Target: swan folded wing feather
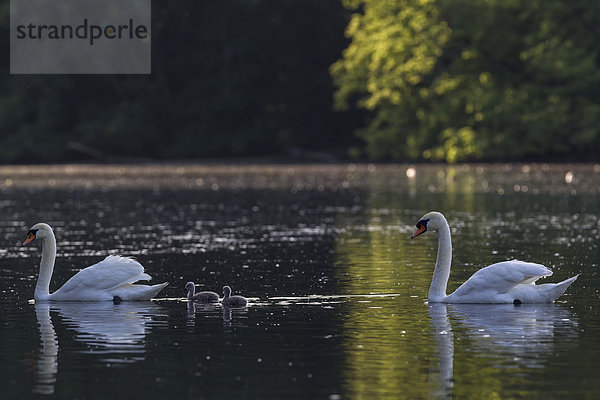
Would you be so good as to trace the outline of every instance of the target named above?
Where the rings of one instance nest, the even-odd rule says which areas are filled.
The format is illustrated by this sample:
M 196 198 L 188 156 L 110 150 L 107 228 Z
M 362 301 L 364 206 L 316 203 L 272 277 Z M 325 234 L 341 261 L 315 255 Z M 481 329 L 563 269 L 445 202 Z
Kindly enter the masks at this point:
M 546 267 L 540 264 L 525 262 L 517 260 L 496 263 L 483 268 L 475 273 L 455 291 L 452 295 L 458 297 L 486 291 L 493 293 L 500 294 L 507 293 L 517 285 L 524 284 L 534 284 L 540 278 L 552 275 L 552 271 Z
M 63 296 L 71 296 L 89 291 L 109 291 L 142 280 L 151 280 L 150 276 L 144 272 L 144 267 L 138 262 L 132 258 L 112 255 L 109 255 L 103 260 L 93 265 L 83 269 L 70 278 L 64 285 L 52 295 L 56 297 Z

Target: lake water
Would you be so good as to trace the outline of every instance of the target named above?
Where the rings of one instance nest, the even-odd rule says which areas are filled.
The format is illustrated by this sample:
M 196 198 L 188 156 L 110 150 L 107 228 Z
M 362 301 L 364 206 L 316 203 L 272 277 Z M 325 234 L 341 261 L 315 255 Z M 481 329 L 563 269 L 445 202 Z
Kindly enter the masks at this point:
M 509 165 L 431 166 L 386 165 L 84 166 L 0 167 L 0 287 L 0 384 L 2 399 L 176 399 L 427 399 L 596 398 L 600 392 L 600 305 L 598 268 L 600 261 L 600 165 Z M 449 292 L 482 266 L 512 258 L 542 263 L 553 269 L 552 283 L 580 273 L 580 277 L 554 305 L 428 305 L 426 299 L 438 245 L 433 234 L 410 240 L 416 222 L 426 212 L 434 209 L 445 213 L 453 233 L 454 253 Z M 44 220 L 55 228 L 59 250 L 51 290 L 55 290 L 80 269 L 113 254 L 135 256 L 156 282 L 170 282 L 156 300 L 147 302 L 34 304 L 32 300 L 40 256 L 39 244 L 20 246 L 30 225 Z M 183 297 L 185 282 L 195 281 L 199 289 L 219 291 L 226 284 L 250 299 L 249 307 L 238 309 L 188 304 Z

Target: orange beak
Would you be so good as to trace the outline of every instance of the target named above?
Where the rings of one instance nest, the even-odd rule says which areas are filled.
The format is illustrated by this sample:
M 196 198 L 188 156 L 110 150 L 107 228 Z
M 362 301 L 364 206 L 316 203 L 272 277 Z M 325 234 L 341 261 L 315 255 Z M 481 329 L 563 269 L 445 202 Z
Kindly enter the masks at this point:
M 28 244 L 33 241 L 36 237 L 32 232 L 28 232 L 26 240 L 23 243 L 24 246 Z
M 425 232 L 427 229 L 426 225 L 424 224 L 422 224 L 416 232 L 412 234 L 411 239 L 413 239 Z

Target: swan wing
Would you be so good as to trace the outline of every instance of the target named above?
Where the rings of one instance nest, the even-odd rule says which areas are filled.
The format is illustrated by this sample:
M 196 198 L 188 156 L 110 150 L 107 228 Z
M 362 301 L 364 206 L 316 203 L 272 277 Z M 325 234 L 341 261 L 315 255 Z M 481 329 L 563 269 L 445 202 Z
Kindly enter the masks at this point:
M 132 258 L 112 255 L 110 255 L 103 260 L 78 272 L 72 277 L 59 289 L 51 295 L 51 299 L 56 300 L 64 299 L 67 300 L 84 300 L 91 296 L 98 300 L 99 292 L 101 297 L 111 300 L 113 296 L 112 292 L 121 287 L 142 280 L 151 280 L 150 276 L 144 272 L 144 267 L 137 261 Z
M 474 301 L 488 299 L 488 302 L 498 301 L 502 302 L 504 296 L 518 285 L 534 285 L 538 279 L 552 275 L 552 271 L 543 265 L 534 263 L 513 260 L 509 261 L 501 262 L 482 268 L 474 274 L 453 293 L 447 298 L 455 300 Z

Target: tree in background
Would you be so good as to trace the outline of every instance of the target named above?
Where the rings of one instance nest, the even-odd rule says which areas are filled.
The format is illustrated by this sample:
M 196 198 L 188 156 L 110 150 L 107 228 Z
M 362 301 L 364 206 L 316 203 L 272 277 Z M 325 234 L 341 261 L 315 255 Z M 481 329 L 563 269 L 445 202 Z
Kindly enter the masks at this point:
M 363 108 L 371 113 L 370 122 L 357 134 L 366 141 L 369 156 L 382 159 L 424 159 L 454 162 L 464 160 L 576 155 L 596 157 L 600 139 L 600 64 L 598 44 L 600 40 L 600 3 L 592 0 L 561 1 L 557 0 L 488 0 L 484 1 L 420 0 L 344 0 L 344 6 L 355 11 L 345 33 L 353 41 L 345 50 L 342 58 L 332 65 L 331 74 L 337 86 L 335 101 L 337 109 Z
M 152 2 L 152 76 L 119 75 L 9 75 L 7 62 L 0 67 L 0 162 L 46 162 L 84 159 L 90 157 L 106 160 L 129 158 L 161 159 L 255 155 L 269 155 L 283 152 L 288 148 L 334 151 L 352 142 L 350 119 L 333 111 L 331 105 L 334 88 L 328 69 L 348 43 L 343 33 L 349 14 L 339 2 L 316 0 L 242 0 L 212 1 L 181 0 L 173 2 Z M 8 2 L 0 10 L 0 29 L 6 41 L 0 43 L 8 55 Z

